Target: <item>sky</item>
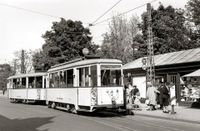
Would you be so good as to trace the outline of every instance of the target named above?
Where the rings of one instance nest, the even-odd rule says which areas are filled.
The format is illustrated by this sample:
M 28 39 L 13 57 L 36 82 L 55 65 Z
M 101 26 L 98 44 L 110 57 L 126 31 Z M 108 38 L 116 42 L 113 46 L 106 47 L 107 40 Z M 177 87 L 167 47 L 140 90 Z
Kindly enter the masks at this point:
M 0 0 L 0 64 L 9 63 L 14 59 L 14 52 L 22 50 L 35 50 L 40 49 L 44 43 L 42 36 L 46 31 L 51 29 L 52 22 L 56 21 L 60 21 L 60 17 L 66 18 L 66 20 L 70 19 L 75 21 L 82 21 L 84 26 L 87 27 L 89 23 L 92 23 L 99 17 L 116 3 L 120 0 Z M 100 19 L 96 22 L 100 22 L 106 19 L 111 18 L 115 14 L 124 12 L 149 2 L 151 2 L 154 0 L 122 0 L 115 7 Z M 93 40 L 94 43 L 100 45 L 102 40 L 102 34 L 108 31 L 108 27 L 109 21 L 107 21 L 102 23 L 95 26 L 89 27 L 92 34 Z M 150 4 L 156 9 L 160 2 L 165 6 L 171 5 L 176 8 L 184 8 L 184 7 L 188 0 L 158 0 Z M 139 16 L 140 17 L 143 12 L 146 11 L 146 5 L 136 10 L 132 11 L 125 15 L 127 18 L 133 15 Z

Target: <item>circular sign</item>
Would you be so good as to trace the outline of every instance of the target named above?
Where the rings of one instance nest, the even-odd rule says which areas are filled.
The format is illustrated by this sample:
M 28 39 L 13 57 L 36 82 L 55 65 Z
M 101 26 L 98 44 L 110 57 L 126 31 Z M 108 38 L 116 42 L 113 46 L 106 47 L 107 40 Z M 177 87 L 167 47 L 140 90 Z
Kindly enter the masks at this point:
M 143 70 L 146 70 L 147 68 L 146 64 L 145 66 L 144 64 L 142 67 Z
M 142 64 L 145 65 L 146 65 L 146 58 L 143 58 L 142 60 Z
M 83 48 L 82 51 L 82 52 L 84 55 L 88 55 L 89 54 L 89 50 L 87 48 Z

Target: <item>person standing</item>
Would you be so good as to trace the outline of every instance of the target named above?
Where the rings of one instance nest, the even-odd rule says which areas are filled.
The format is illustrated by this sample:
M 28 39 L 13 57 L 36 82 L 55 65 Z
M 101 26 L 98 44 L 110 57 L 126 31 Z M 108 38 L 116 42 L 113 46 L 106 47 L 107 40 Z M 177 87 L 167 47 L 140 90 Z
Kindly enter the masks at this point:
M 171 110 L 171 114 L 175 114 L 176 113 L 174 109 L 174 107 L 176 104 L 176 97 L 175 86 L 171 81 L 170 86 L 170 100 Z
M 147 82 L 147 97 L 149 101 L 149 104 L 150 108 L 146 110 L 156 110 L 155 105 L 157 104 L 156 97 L 158 92 L 159 94 L 159 91 L 153 86 L 151 82 Z
M 132 93 L 133 88 L 130 82 L 128 82 L 127 85 L 127 87 L 125 91 L 126 95 L 125 93 L 126 99 L 126 114 L 133 115 L 132 109 L 133 105 L 132 99 L 133 97 L 131 91 Z
M 159 103 L 160 107 L 159 109 L 163 110 L 163 99 L 162 101 L 163 97 L 163 92 L 162 91 L 163 89 L 162 88 L 164 87 L 164 83 L 162 82 L 161 81 L 159 88 L 158 86 L 158 91 L 161 93 L 157 93 L 158 105 Z
M 167 82 L 164 87 L 163 86 L 161 93 L 162 91 L 162 95 L 161 98 L 162 96 L 163 108 L 163 113 L 169 113 L 168 106 L 169 106 L 169 102 L 170 94 L 169 96 L 170 92 L 169 91 L 170 87 L 170 83 L 168 82 Z
M 137 95 L 139 95 L 139 90 L 136 85 L 133 85 L 133 89 L 131 90 L 131 94 L 133 98 L 132 102 L 134 103 L 136 96 Z

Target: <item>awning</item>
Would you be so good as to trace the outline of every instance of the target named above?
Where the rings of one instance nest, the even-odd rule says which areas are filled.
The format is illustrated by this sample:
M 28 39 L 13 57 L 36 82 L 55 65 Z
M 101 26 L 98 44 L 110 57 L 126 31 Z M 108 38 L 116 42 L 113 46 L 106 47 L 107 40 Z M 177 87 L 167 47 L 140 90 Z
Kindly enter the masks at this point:
M 182 77 L 200 77 L 200 69 L 197 70 L 191 73 L 185 75 Z

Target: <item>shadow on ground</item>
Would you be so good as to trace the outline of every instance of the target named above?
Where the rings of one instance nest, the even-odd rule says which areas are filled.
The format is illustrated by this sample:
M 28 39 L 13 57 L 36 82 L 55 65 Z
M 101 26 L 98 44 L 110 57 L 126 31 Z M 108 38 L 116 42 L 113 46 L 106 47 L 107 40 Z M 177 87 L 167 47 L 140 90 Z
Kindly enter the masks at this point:
M 194 102 L 191 104 L 191 108 L 195 108 L 200 109 L 200 102 Z
M 40 130 L 36 129 L 43 125 L 50 123 L 52 123 L 52 121 L 51 120 L 55 117 L 50 117 L 42 118 L 38 117 L 34 118 L 22 119 L 10 119 L 5 117 L 1 115 L 0 116 L 0 131 L 42 131 Z M 43 131 L 48 131 L 48 129 L 44 130 Z
M 122 117 L 126 116 L 125 112 L 121 112 L 109 111 L 100 111 L 98 112 L 79 112 L 78 114 L 80 115 L 94 117 L 100 117 L 104 118 L 109 117 Z

